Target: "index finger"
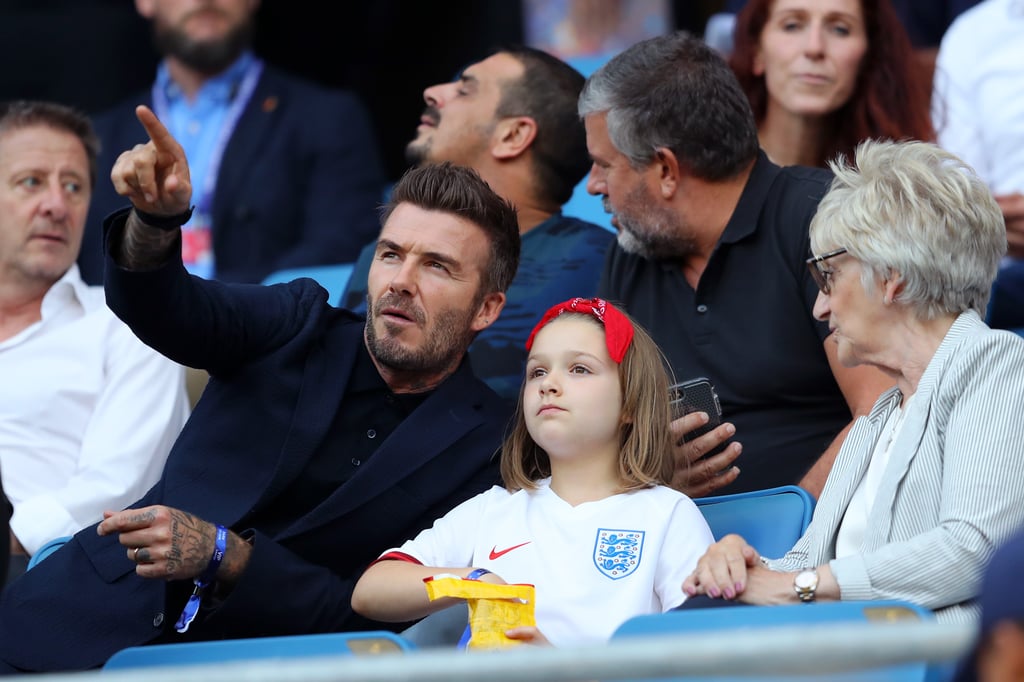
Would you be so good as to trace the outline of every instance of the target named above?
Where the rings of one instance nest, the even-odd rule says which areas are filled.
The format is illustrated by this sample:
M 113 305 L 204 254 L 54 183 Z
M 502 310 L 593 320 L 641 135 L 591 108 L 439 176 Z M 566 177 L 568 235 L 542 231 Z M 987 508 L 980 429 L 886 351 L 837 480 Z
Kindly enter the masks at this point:
M 694 411 L 675 418 L 670 422 L 670 428 L 675 444 L 678 445 L 683 442 L 683 436 L 704 425 L 709 421 L 709 416 L 706 412 L 700 411 Z
M 156 518 L 156 507 L 146 507 L 139 509 L 127 509 L 107 517 L 97 527 L 98 534 L 103 535 L 114 533 L 120 533 L 150 527 Z
M 168 153 L 178 157 L 183 157 L 184 153 L 181 146 L 150 108 L 145 105 L 138 105 L 135 110 L 137 118 L 143 126 L 158 152 Z

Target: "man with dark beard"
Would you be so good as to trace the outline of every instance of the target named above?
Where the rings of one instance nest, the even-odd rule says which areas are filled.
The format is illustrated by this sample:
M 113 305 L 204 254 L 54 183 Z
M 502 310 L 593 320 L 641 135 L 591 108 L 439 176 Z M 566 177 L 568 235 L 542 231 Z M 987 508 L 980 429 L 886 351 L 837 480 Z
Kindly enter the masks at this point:
M 274 271 L 300 266 L 354 261 L 363 245 L 377 234 L 376 211 L 385 182 L 375 135 L 363 104 L 350 92 L 325 89 L 264 63 L 250 49 L 258 0 L 136 0 L 137 12 L 152 22 L 155 48 L 163 55 L 153 86 L 94 118 L 102 146 L 98 167 L 102 178 L 108 174 L 119 152 L 145 140 L 133 114 L 136 104 L 147 104 L 183 145 L 193 177 L 195 212 L 182 231 L 183 259 L 189 272 L 223 281 L 258 282 Z M 79 262 L 83 278 L 90 284 L 102 283 L 101 223 L 104 217 L 125 204 L 108 183 L 100 183 L 94 194 Z
M 520 267 L 507 293 L 507 305 L 500 319 L 477 337 L 469 352 L 475 373 L 512 405 L 518 399 L 527 358 L 525 342 L 537 319 L 551 306 L 572 296 L 589 297 L 595 294 L 603 258 L 615 237 L 609 230 L 561 212 L 589 167 L 583 127 L 576 113 L 576 102 L 585 78 L 568 64 L 545 52 L 524 46 L 509 45 L 466 67 L 456 80 L 432 85 L 422 92 L 425 105 L 414 138 L 405 149 L 409 161 L 415 164 L 449 162 L 473 168 L 497 193 L 517 206 L 522 244 Z M 342 300 L 344 307 L 361 311 L 366 303 L 365 274 L 373 261 L 376 245 L 368 244 L 361 254 Z
M 740 451 L 736 442 L 720 453 L 693 463 L 687 490 L 692 495 L 738 492 L 798 483 L 817 496 L 854 417 L 866 414 L 891 381 L 872 367 L 842 368 L 827 323 L 816 321 L 811 313 L 819 290 L 804 263 L 810 254 L 808 225 L 832 177 L 826 170 L 775 167 L 759 149 L 757 131 L 748 101 L 725 61 L 701 40 L 682 32 L 640 42 L 616 56 L 589 78 L 578 102 L 593 163 L 587 191 L 602 196 L 619 234 L 604 269 L 598 295 L 623 304 L 663 348 L 677 378 L 707 376 L 717 389 L 724 417 L 734 424 L 743 444 L 742 473 L 733 463 Z
M 364 568 L 385 549 L 410 537 L 462 501 L 498 482 L 496 454 L 508 415 L 502 400 L 474 376 L 465 354 L 474 335 L 496 320 L 517 267 L 520 243 L 515 210 L 471 170 L 443 163 L 411 170 L 398 182 L 384 211 L 376 257 L 369 273 L 369 318 L 328 305 L 326 292 L 309 278 L 267 287 L 209 281 L 187 275 L 180 256 L 181 229 L 190 215 L 192 189 L 184 151 L 147 107 L 136 112 L 151 140 L 121 155 L 112 173 L 115 186 L 133 205 L 105 220 L 107 302 L 144 342 L 184 364 L 208 370 L 212 379 L 169 456 L 162 478 L 139 502 L 82 531 L 4 591 L 0 600 L 0 672 L 97 668 L 121 648 L 149 643 L 282 635 L 388 627 L 359 617 L 350 608 L 351 589 Z

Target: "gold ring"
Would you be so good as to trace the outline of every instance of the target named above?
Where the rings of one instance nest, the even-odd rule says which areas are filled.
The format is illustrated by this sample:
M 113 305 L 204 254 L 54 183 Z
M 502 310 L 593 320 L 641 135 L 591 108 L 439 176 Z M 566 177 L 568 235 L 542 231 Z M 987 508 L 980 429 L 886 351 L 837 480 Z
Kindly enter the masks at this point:
M 138 555 L 140 549 L 141 548 L 138 547 L 134 548 L 133 557 L 133 561 L 137 563 L 139 562 Z

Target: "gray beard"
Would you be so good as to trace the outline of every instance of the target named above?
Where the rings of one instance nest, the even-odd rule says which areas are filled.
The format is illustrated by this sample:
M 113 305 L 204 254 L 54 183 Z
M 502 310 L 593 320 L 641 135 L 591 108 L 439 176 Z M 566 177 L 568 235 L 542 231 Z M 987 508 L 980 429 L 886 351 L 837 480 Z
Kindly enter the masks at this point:
M 681 237 L 676 229 L 662 221 L 646 225 L 641 229 L 634 229 L 636 223 L 630 218 L 624 219 L 623 215 L 617 214 L 617 220 L 619 227 L 617 234 L 618 245 L 626 252 L 650 260 L 683 260 L 696 252 L 696 245 L 693 239 Z M 654 216 L 644 216 L 652 220 Z

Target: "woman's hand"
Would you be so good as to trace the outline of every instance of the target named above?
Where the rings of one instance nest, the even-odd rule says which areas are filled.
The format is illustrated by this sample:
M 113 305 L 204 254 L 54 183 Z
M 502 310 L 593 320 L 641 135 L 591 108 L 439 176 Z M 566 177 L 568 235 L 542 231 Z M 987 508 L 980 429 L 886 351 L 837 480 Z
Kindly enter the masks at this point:
M 730 534 L 709 547 L 705 554 L 699 559 L 695 570 L 683 583 L 683 590 L 688 596 L 705 595 L 715 598 L 736 599 L 747 587 L 748 569 L 758 565 L 760 558 L 759 553 L 740 536 L 735 534 Z

